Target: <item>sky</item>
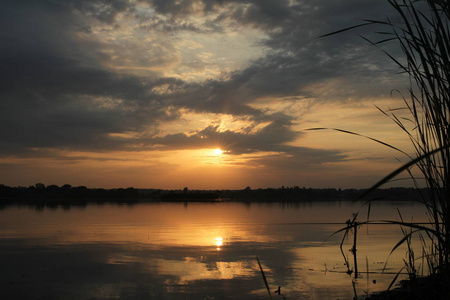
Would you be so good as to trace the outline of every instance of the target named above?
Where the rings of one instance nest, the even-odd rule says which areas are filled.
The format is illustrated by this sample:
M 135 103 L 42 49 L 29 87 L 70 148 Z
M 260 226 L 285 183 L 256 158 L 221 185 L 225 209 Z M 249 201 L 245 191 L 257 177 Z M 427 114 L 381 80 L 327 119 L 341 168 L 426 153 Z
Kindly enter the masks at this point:
M 386 1 L 359 0 L 167 0 L 2 0 L 0 8 L 0 183 L 11 186 L 28 186 L 36 183 L 109 188 L 126 187 L 176 189 L 234 189 L 291 186 L 322 188 L 367 188 L 397 167 L 405 158 L 397 152 L 367 139 L 330 130 L 311 131 L 306 129 L 320 127 L 349 130 L 388 142 L 406 151 L 410 150 L 405 134 L 376 107 L 386 110 L 403 106 L 400 92 L 407 87 L 407 80 L 381 50 L 369 44 L 361 35 L 372 40 L 380 40 L 376 27 L 363 27 L 324 38 L 319 36 L 372 19 L 383 20 L 394 14 Z M 394 55 L 399 54 L 394 43 L 382 47 Z M 401 186 L 409 183 L 398 181 L 394 185 Z

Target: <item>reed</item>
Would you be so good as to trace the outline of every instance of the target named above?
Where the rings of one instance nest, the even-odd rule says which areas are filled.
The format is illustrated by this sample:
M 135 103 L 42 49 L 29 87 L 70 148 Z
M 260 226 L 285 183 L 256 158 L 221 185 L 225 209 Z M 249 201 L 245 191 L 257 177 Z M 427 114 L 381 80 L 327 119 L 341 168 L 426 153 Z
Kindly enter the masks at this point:
M 394 146 L 376 139 L 368 138 L 403 153 L 409 158 L 408 162 L 382 179 L 369 189 L 368 193 L 390 181 L 403 172 L 408 172 L 417 187 L 419 179 L 413 175 L 414 168 L 418 169 L 428 188 L 426 193 L 419 201 L 428 209 L 429 225 L 406 222 L 400 217 L 400 221 L 385 221 L 389 223 L 401 225 L 404 236 L 394 247 L 393 251 L 405 243 L 408 248 L 408 256 L 405 260 L 405 268 L 413 281 L 417 274 L 414 252 L 411 243 L 411 236 L 420 234 L 423 255 L 420 259 L 426 260 L 429 275 L 441 282 L 450 282 L 450 87 L 450 2 L 446 0 L 387 0 L 397 15 L 397 19 L 375 20 L 365 20 L 360 24 L 325 35 L 323 37 L 364 26 L 384 26 L 386 30 L 378 31 L 382 39 L 375 41 L 362 37 L 374 46 L 379 48 L 392 60 L 409 79 L 409 86 L 406 94 L 401 93 L 407 117 L 399 116 L 397 110 L 380 110 L 401 128 L 408 137 L 414 150 L 414 155 L 409 155 Z M 401 59 L 383 48 L 386 43 L 395 43 L 401 51 Z M 361 135 L 350 131 L 335 129 L 346 133 Z
M 257 262 L 260 269 L 261 274 L 266 288 L 270 299 L 272 299 L 272 295 L 271 294 L 269 285 L 267 280 L 263 269 L 259 259 L 260 258 L 256 257 Z

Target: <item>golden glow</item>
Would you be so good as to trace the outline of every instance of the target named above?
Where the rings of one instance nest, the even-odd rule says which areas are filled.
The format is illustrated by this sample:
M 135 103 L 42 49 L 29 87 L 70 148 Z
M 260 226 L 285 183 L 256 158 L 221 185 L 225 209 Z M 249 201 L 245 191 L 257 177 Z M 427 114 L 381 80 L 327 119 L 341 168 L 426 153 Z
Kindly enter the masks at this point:
M 224 151 L 218 148 L 216 149 L 214 149 L 213 152 L 215 155 L 220 155 L 224 153 Z
M 209 280 L 214 279 L 219 280 L 223 280 L 246 277 L 252 277 L 259 274 L 254 271 L 259 267 L 256 264 L 255 260 L 230 262 L 218 261 L 213 263 L 214 267 L 210 267 L 199 259 L 187 257 L 183 261 L 175 260 L 156 260 L 156 262 L 158 273 L 172 275 L 171 280 L 165 283 L 170 284 L 185 285 L 197 280 Z
M 198 113 L 185 109 L 181 109 L 176 112 L 180 113 L 181 119 L 177 119 L 173 121 L 167 122 L 160 129 L 159 133 L 153 136 L 156 137 L 164 137 L 167 135 L 181 133 L 181 132 L 187 136 L 197 135 L 199 133 L 199 129 L 201 130 L 208 127 L 213 126 L 217 132 L 225 132 L 229 131 L 242 134 L 255 133 L 261 130 L 272 122 L 265 122 L 261 123 L 253 121 L 247 117 L 238 116 L 234 116 L 230 114 L 220 113 Z
M 216 246 L 222 246 L 223 244 L 223 238 L 222 237 L 218 237 L 214 240 L 216 240 Z
M 215 245 L 217 246 L 216 250 L 219 251 L 221 251 L 221 247 L 223 246 L 223 238 L 221 237 L 217 237 L 215 240 Z
M 180 203 L 140 204 L 126 208 L 126 214 L 123 206 L 90 206 L 86 209 L 72 209 L 69 213 L 58 210 L 46 210 L 40 213 L 27 209 L 7 209 L 1 212 L 2 221 L 12 226 L 0 226 L 0 234 L 3 238 L 40 236 L 39 246 L 94 244 L 104 243 L 118 246 L 104 256 L 106 263 L 126 267 L 137 265 L 143 270 L 165 278 L 164 287 L 170 288 L 175 285 L 188 285 L 195 281 L 236 279 L 240 281 L 253 278 L 260 278 L 260 269 L 256 260 L 248 256 L 249 250 L 279 243 L 288 246 L 290 255 L 287 266 L 295 279 L 295 286 L 299 286 L 307 292 L 332 287 L 335 291 L 348 287 L 351 279 L 341 271 L 345 270 L 338 247 L 339 237 L 329 240 L 329 234 L 335 231 L 338 225 L 316 225 L 318 235 L 311 238 L 309 227 L 280 226 L 284 223 L 307 222 L 321 220 L 334 221 L 343 219 L 355 206 L 351 204 L 306 205 L 298 209 L 287 209 L 271 205 L 248 206 L 238 203 L 211 204 L 207 203 L 191 203 L 187 205 Z M 370 280 L 376 279 L 378 283 L 369 287 L 382 290 L 388 285 L 393 276 L 379 277 L 376 273 L 383 265 L 393 245 L 401 234 L 398 230 L 387 229 L 385 225 L 370 225 L 370 237 L 363 229 L 358 237 L 358 250 L 365 255 L 371 271 L 375 271 Z M 389 259 L 389 266 L 397 270 L 402 265 L 403 251 L 395 251 Z M 274 259 L 265 257 L 262 267 L 266 273 L 273 274 L 273 270 L 264 261 L 274 262 Z M 228 251 L 217 253 L 225 243 Z M 416 207 L 406 215 L 417 215 Z M 395 216 L 395 210 L 389 209 L 385 213 Z M 359 289 L 368 288 L 362 280 Z M 284 289 L 292 291 L 295 287 L 289 285 Z M 343 246 L 350 248 L 351 240 Z M 127 249 L 141 249 L 146 251 L 131 251 Z M 128 244 L 132 248 L 121 248 Z M 186 251 L 180 252 L 180 246 Z M 161 255 L 164 250 L 168 255 Z M 174 253 L 181 255 L 174 258 Z M 288 253 L 283 251 L 274 253 Z

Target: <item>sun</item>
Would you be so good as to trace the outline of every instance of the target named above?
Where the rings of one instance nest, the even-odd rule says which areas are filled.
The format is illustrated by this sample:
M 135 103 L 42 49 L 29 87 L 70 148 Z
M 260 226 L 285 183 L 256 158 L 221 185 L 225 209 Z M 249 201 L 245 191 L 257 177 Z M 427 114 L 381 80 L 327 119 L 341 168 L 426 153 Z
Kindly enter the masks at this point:
M 217 237 L 215 240 L 215 245 L 218 247 L 223 246 L 223 238 L 221 237 Z
M 214 149 L 213 152 L 215 155 L 220 155 L 224 153 L 224 151 L 218 148 L 216 149 Z
M 223 239 L 222 237 L 218 237 L 215 239 L 215 243 L 216 249 L 217 251 L 221 251 L 222 248 L 221 248 L 223 245 Z

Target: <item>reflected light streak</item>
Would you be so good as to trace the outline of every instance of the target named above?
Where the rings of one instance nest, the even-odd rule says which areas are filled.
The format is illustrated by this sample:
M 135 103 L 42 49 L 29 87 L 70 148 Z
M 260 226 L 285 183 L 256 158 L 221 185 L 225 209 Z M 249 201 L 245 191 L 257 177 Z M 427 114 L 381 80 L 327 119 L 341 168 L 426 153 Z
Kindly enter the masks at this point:
M 185 257 L 183 261 L 175 260 L 157 260 L 156 265 L 159 274 L 165 274 L 173 276 L 166 284 L 170 285 L 175 284 L 188 284 L 193 281 L 200 280 L 214 279 L 219 280 L 224 280 L 236 278 L 251 277 L 255 276 L 255 271 L 257 268 L 255 261 L 247 261 L 227 262 L 219 261 L 213 262 L 210 266 L 192 257 Z
M 176 293 L 175 289 L 182 285 L 206 284 L 207 280 L 221 280 L 240 279 L 234 282 L 255 278 L 262 286 L 260 270 L 254 255 L 255 250 L 261 255 L 264 273 L 274 274 L 273 266 L 278 267 L 280 278 L 284 279 L 283 290 L 312 296 L 312 299 L 351 299 L 347 295 L 351 287 L 351 279 L 346 273 L 346 268 L 339 250 L 340 236 L 330 237 L 341 225 L 319 224 L 300 225 L 296 222 L 317 222 L 318 217 L 328 222 L 342 220 L 361 205 L 350 202 L 334 202 L 306 203 L 291 208 L 276 204 L 259 204 L 245 205 L 238 203 L 209 204 L 205 203 L 191 203 L 186 206 L 181 203 L 143 204 L 127 207 L 115 205 L 89 206 L 81 210 L 75 208 L 68 212 L 61 210 L 45 210 L 38 213 L 25 207 L 18 209 L 11 207 L 0 210 L 0 236 L 7 246 L 13 238 L 28 240 L 26 246 L 33 245 L 48 247 L 67 244 L 59 249 L 71 249 L 80 255 L 89 254 L 83 262 L 88 263 L 116 265 L 111 270 L 132 270 L 150 277 L 165 280 L 161 288 L 168 288 L 167 293 Z M 370 279 L 377 282 L 361 280 L 358 289 L 370 292 L 387 288 L 395 273 L 403 267 L 404 248 L 389 255 L 392 247 L 403 236 L 400 228 L 383 225 L 370 225 L 370 231 L 361 230 L 358 234 L 358 259 L 361 271 L 370 270 Z M 397 210 L 386 204 L 371 211 L 374 219 L 387 218 L 389 214 L 396 216 Z M 403 216 L 424 216 L 423 209 L 407 206 L 401 207 Z M 393 274 L 382 274 L 385 261 L 389 256 L 388 271 Z M 23 271 L 28 267 L 21 256 L 17 256 Z M 343 246 L 350 249 L 352 242 L 350 238 Z M 255 294 L 264 295 L 265 290 L 253 290 Z M 420 240 L 412 246 L 420 250 Z M 91 261 L 92 253 L 100 260 Z M 273 277 L 269 277 L 269 283 L 274 285 Z M 219 289 L 229 283 L 219 284 Z M 28 256 L 29 261 L 36 256 Z

